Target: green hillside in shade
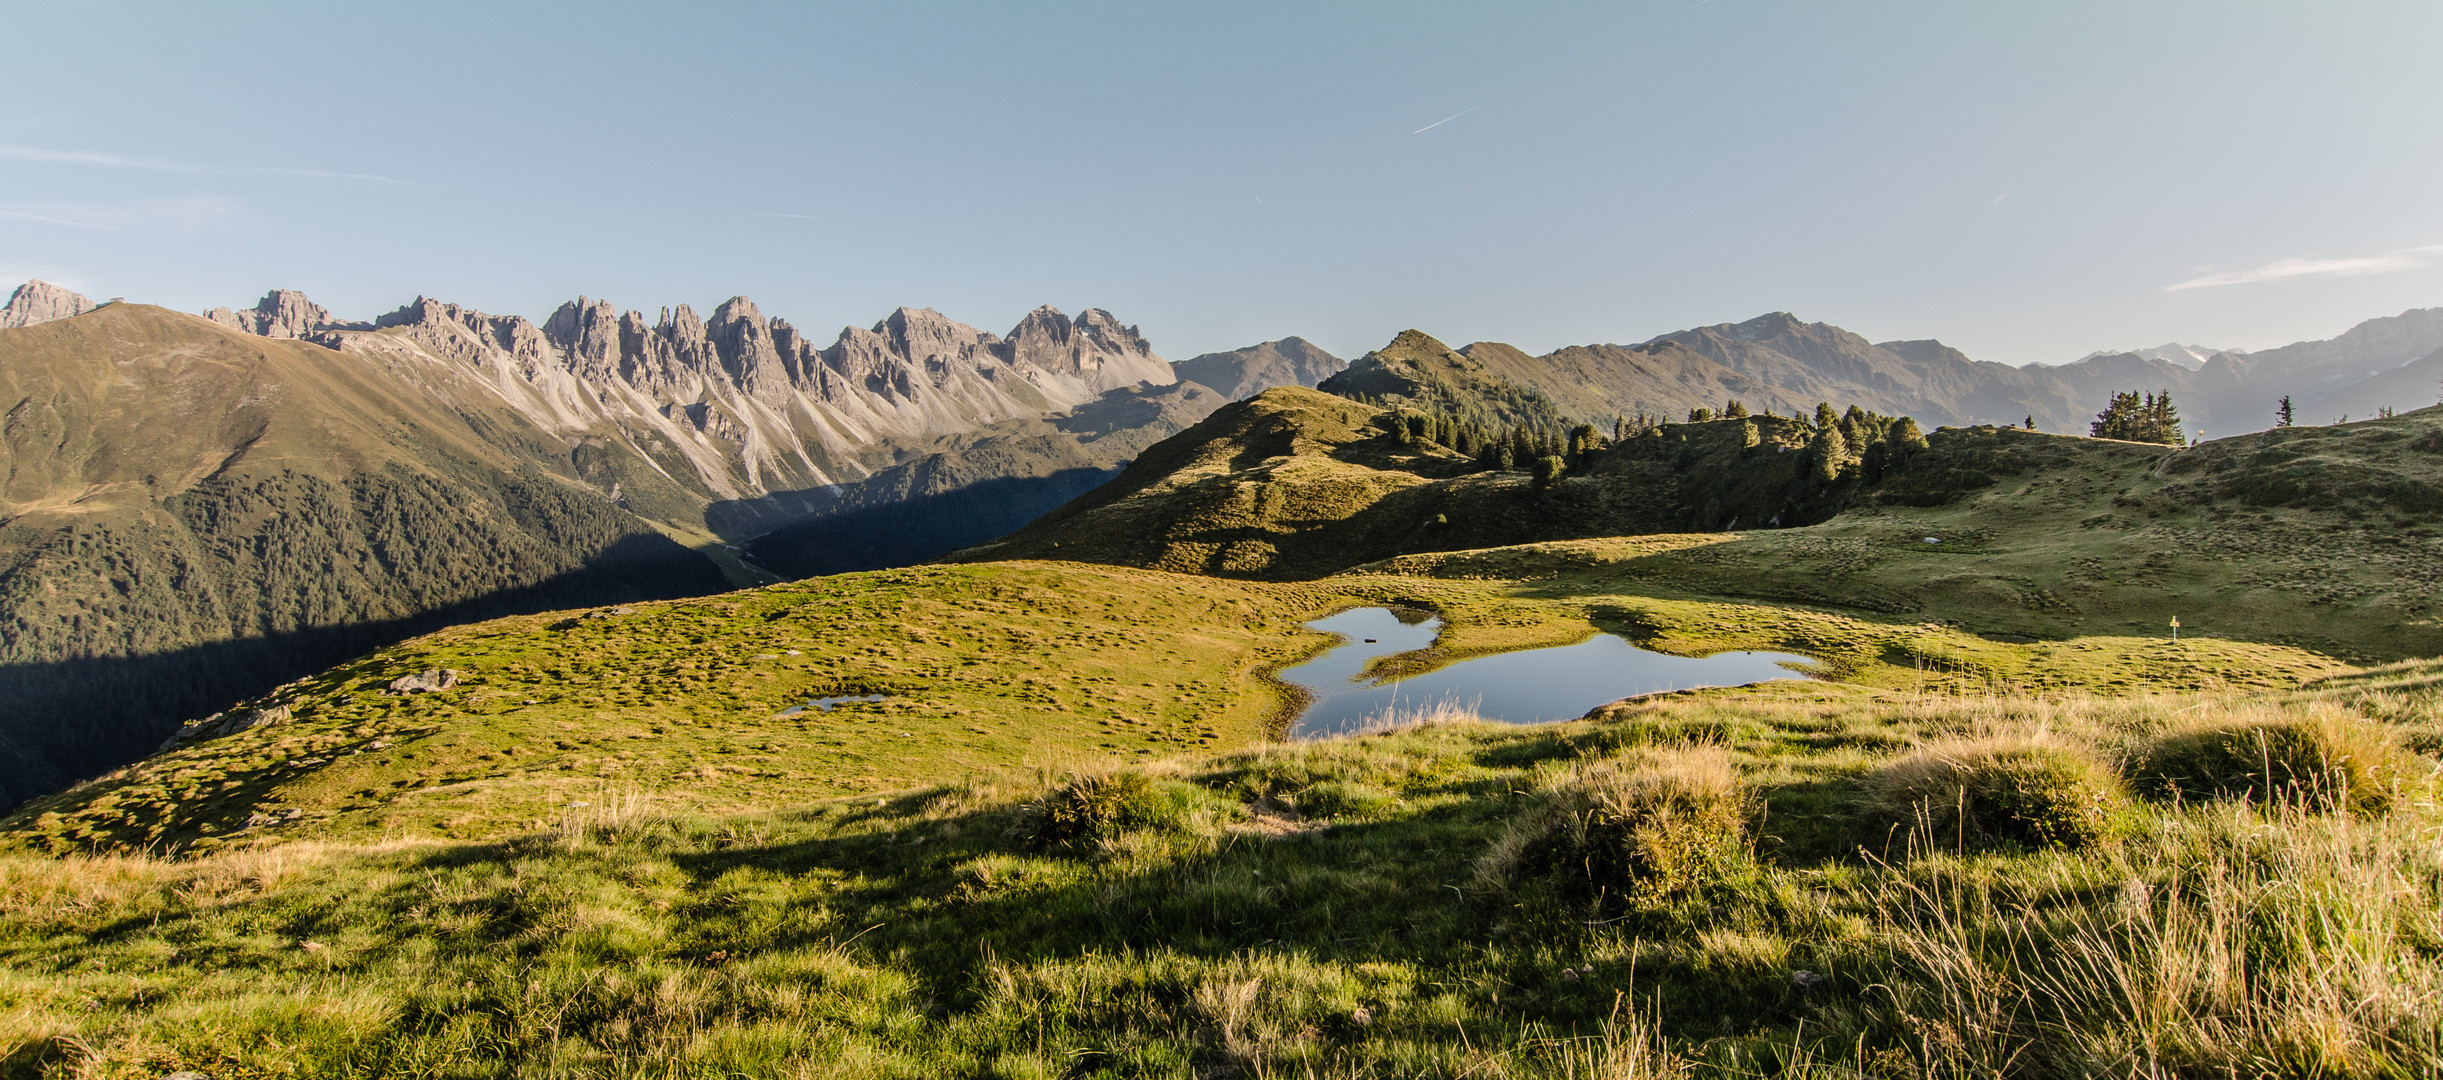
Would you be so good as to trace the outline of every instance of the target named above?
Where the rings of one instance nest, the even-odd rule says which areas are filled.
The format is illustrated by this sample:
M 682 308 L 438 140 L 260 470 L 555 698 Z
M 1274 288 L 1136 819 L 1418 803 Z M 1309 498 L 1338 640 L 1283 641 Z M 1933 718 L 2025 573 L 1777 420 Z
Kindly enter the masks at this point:
M 10 803 L 126 762 L 153 749 L 183 721 L 369 649 L 447 623 L 513 612 L 717 591 L 724 582 L 714 565 L 572 479 L 569 449 L 507 410 L 448 409 L 362 360 L 297 342 L 262 339 L 157 308 L 115 303 L 70 319 L 0 332 L 0 432 L 6 467 L 0 493 L 0 711 L 0 803 Z
M 1230 407 L 1148 452 L 1113 482 L 1012 536 L 952 556 L 964 560 L 1053 557 L 1271 580 L 1312 579 L 1387 560 L 1402 570 L 1517 579 L 1576 563 L 1663 588 L 1951 622 L 1987 632 L 2048 638 L 2161 631 L 2173 616 L 2214 637 L 2296 644 L 2355 659 L 2382 660 L 2443 654 L 2436 598 L 2443 566 L 2443 408 L 2340 426 L 2279 429 L 2183 449 L 1988 427 L 1938 430 L 1904 453 L 1868 432 L 1825 480 L 1811 423 L 1769 417 L 1669 425 L 1584 453 L 1563 476 L 1540 488 L 1525 471 L 1482 471 L 1452 451 L 1396 435 L 1402 413 L 1285 388 Z M 1721 530 L 1654 555 L 1643 542 L 1592 543 L 1561 560 L 1446 554 L 1502 545 Z

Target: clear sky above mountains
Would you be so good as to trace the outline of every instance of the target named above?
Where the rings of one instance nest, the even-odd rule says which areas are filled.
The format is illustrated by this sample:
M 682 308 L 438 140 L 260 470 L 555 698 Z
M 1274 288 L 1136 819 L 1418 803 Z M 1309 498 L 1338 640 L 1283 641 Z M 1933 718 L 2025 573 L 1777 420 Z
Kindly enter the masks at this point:
M 1453 342 L 1494 338 L 1539 351 L 1789 310 L 1879 339 L 1937 336 L 1984 360 L 2066 362 L 2095 349 L 2184 341 L 2249 349 L 2331 335 L 2374 315 L 2443 303 L 2443 141 L 2433 134 L 2443 4 L 1823 3 L 1675 0 L 1577 5 L 1380 4 L 375 5 L 91 3 L 13 6 L 0 88 L 0 280 L 33 277 L 191 310 L 297 287 L 346 317 L 365 318 L 422 294 L 531 317 L 580 292 L 640 309 L 744 294 L 818 336 L 913 303 L 998 331 L 1036 304 L 1113 309 L 1173 359 L 1295 333 L 1352 356 L 1413 325 Z

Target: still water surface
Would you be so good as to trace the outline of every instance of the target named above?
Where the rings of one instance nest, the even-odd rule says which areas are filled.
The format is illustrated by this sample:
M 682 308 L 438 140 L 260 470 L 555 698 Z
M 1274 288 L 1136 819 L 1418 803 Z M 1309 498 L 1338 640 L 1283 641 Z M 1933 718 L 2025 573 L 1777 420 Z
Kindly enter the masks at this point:
M 1487 719 L 1523 724 L 1577 718 L 1597 706 L 1642 693 L 1707 686 L 1732 686 L 1767 680 L 1801 678 L 1816 661 L 1801 655 L 1767 652 L 1730 652 L 1702 658 L 1676 657 L 1640 649 L 1616 635 L 1602 634 L 1576 645 L 1509 652 L 1462 661 L 1398 683 L 1358 682 L 1358 676 L 1374 658 L 1430 647 L 1441 629 L 1440 620 L 1409 613 L 1414 622 L 1404 622 L 1391 609 L 1355 608 L 1305 625 L 1342 636 L 1345 643 L 1306 663 L 1282 671 L 1281 680 L 1310 690 L 1315 699 L 1294 723 L 1290 736 L 1303 739 L 1348 733 L 1393 715 L 1447 702 L 1468 707 Z

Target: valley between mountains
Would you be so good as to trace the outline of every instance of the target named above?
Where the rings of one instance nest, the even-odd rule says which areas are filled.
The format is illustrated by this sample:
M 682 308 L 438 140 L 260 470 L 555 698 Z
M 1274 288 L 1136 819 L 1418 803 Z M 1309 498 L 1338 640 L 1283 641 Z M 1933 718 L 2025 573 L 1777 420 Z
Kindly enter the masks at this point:
M 581 299 L 538 324 L 424 300 L 358 324 L 287 293 L 197 317 L 30 284 L 0 314 L 7 463 L 0 541 L 9 815 L 0 821 L 0 1075 L 905 1076 L 910 1077 L 2411 1075 L 2443 1056 L 2443 858 L 2432 845 L 2443 765 L 2443 409 L 2399 389 L 2443 353 L 2443 308 L 2264 353 L 2133 352 L 2020 370 L 1781 315 L 1545 355 L 1406 332 L 1349 363 L 1293 337 L 1171 364 L 1109 313 L 1036 310 L 1004 337 L 908 308 L 822 347 L 744 300 L 650 317 Z M 1302 697 L 1277 674 L 1339 643 L 1306 623 L 1358 606 L 1442 619 L 1431 646 L 1374 661 L 1375 680 L 1612 633 L 1669 656 L 1763 649 L 1811 657 L 1808 678 L 1633 697 L 1560 724 L 1492 724 L 1460 700 L 1421 702 L 1352 737 L 1289 742 Z M 2215 437 L 2142 443 L 2075 434 L 2116 392 L 2168 389 Z M 2359 419 L 2268 426 L 2279 393 Z

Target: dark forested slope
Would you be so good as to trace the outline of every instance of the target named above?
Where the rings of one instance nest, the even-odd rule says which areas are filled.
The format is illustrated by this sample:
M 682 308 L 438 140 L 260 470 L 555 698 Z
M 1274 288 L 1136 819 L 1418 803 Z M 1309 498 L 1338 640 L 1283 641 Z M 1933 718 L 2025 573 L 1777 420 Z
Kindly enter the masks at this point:
M 0 332 L 0 645 L 0 801 L 3 805 L 143 755 L 185 720 L 394 639 L 452 621 L 503 613 L 715 591 L 724 581 L 712 564 L 569 477 L 571 450 L 506 409 L 447 408 L 362 359 L 295 341 L 268 340 L 146 305 L 113 304 L 76 317 Z

